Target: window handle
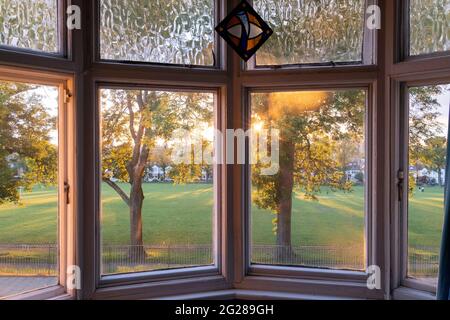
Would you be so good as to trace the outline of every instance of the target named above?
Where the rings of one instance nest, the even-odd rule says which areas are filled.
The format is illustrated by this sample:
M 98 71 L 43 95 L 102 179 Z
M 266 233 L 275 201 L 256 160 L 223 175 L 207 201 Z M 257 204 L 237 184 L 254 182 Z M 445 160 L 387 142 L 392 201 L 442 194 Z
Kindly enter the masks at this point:
M 403 201 L 404 183 L 405 181 L 405 174 L 403 170 L 399 170 L 397 175 L 398 181 L 398 201 L 401 202 Z
M 64 185 L 64 191 L 66 199 L 66 203 L 67 205 L 70 204 L 70 196 L 69 198 L 70 190 L 70 186 L 68 182 L 65 182 Z

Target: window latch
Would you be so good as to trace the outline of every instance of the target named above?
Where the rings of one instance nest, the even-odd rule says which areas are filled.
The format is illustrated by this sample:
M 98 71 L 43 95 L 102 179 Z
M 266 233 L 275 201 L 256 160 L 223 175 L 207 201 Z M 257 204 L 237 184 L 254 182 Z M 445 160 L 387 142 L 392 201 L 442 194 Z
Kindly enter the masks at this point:
M 65 104 L 69 103 L 72 97 L 72 95 L 70 91 L 66 89 L 64 89 L 64 103 L 67 103 Z
M 398 181 L 398 201 L 401 202 L 403 201 L 404 186 L 405 178 L 405 174 L 403 170 L 399 170 L 397 175 Z
M 66 203 L 67 205 L 70 204 L 70 196 L 69 198 L 70 192 L 70 187 L 69 183 L 65 182 L 64 185 L 64 191 L 66 199 Z

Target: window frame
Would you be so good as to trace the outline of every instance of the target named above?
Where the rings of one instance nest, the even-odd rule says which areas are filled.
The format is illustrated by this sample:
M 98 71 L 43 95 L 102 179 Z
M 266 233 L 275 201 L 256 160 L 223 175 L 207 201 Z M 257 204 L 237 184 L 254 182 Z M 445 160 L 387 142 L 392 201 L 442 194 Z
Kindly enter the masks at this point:
M 437 289 L 436 287 L 419 279 L 408 277 L 408 254 L 409 250 L 408 243 L 408 230 L 409 194 L 409 110 L 410 106 L 409 101 L 409 88 L 421 86 L 450 84 L 450 76 L 438 73 L 434 73 L 430 76 L 419 79 L 415 76 L 411 77 L 406 77 L 392 83 L 395 89 L 398 94 L 397 99 L 397 107 L 395 112 L 396 132 L 393 144 L 399 146 L 396 153 L 397 163 L 395 167 L 397 171 L 395 178 L 397 182 L 397 191 L 395 192 L 397 196 L 398 205 L 395 211 L 394 229 L 394 238 L 398 239 L 397 243 L 394 243 L 394 249 L 397 253 L 394 259 L 394 265 L 396 272 L 394 283 L 399 287 L 404 287 L 419 291 L 427 292 L 435 296 Z M 401 171 L 403 174 L 404 178 L 399 177 Z
M 364 20 L 363 29 L 363 38 L 361 50 L 361 60 L 357 61 L 327 62 L 305 63 L 299 63 L 276 65 L 258 65 L 256 62 L 257 53 L 243 66 L 243 70 L 248 71 L 261 71 L 285 69 L 287 70 L 294 69 L 316 69 L 320 68 L 324 69 L 337 68 L 335 69 L 344 68 L 354 68 L 364 66 L 376 65 L 377 37 L 378 33 L 377 30 L 369 30 L 366 25 L 367 11 L 370 5 L 378 5 L 379 0 L 365 0 L 365 4 L 363 22 Z M 253 0 L 248 0 L 251 4 Z
M 374 180 L 370 174 L 373 170 L 372 156 L 374 152 L 373 147 L 373 113 L 375 100 L 373 98 L 375 81 L 369 77 L 368 79 L 350 80 L 345 83 L 334 81 L 330 81 L 325 84 L 307 84 L 303 83 L 265 87 L 260 85 L 250 85 L 244 87 L 245 107 L 243 122 L 245 125 L 244 130 L 249 130 L 251 121 L 251 111 L 250 94 L 256 92 L 277 92 L 299 90 L 334 90 L 357 89 L 366 90 L 366 105 L 364 133 L 365 141 L 366 175 L 367 179 L 365 190 L 364 236 L 365 240 L 364 251 L 366 268 L 374 264 L 376 247 L 371 238 L 376 231 L 374 226 L 376 215 L 373 210 L 371 194 L 374 187 Z M 259 277 L 269 277 L 276 281 L 281 281 L 284 277 L 328 282 L 330 286 L 335 285 L 339 286 L 344 280 L 348 286 L 345 291 L 351 294 L 356 291 L 360 291 L 362 296 L 369 298 L 378 296 L 366 288 L 364 291 L 361 287 L 366 285 L 369 276 L 366 271 L 360 271 L 318 268 L 303 266 L 286 266 L 255 264 L 251 262 L 251 188 L 250 175 L 251 165 L 247 164 L 243 171 L 244 193 L 244 228 L 245 246 L 244 250 L 245 256 L 245 279 L 243 287 L 249 289 Z M 248 142 L 245 149 L 248 155 L 249 149 Z
M 171 92 L 201 92 L 214 94 L 214 119 L 215 129 L 219 130 L 223 133 L 223 129 L 220 124 L 221 106 L 219 101 L 220 93 L 220 88 L 216 88 L 212 87 L 208 88 L 203 87 L 179 86 L 146 85 L 141 83 L 100 82 L 96 82 L 96 98 L 97 102 L 96 115 L 96 133 L 98 131 L 96 145 L 97 172 L 96 187 L 97 200 L 96 235 L 96 259 L 95 263 L 96 269 L 96 284 L 98 288 L 127 283 L 136 283 L 185 278 L 192 278 L 200 276 L 216 276 L 221 274 L 222 266 L 221 241 L 222 230 L 220 221 L 223 214 L 222 204 L 220 200 L 222 197 L 223 183 L 221 168 L 221 164 L 214 164 L 214 198 L 212 234 L 212 244 L 214 261 L 212 265 L 162 270 L 135 272 L 121 274 L 101 275 L 101 255 L 102 251 L 101 244 L 101 225 L 100 216 L 102 211 L 101 190 L 101 130 L 100 126 L 101 120 L 101 105 L 99 92 L 103 89 L 112 89 L 125 90 L 129 89 L 170 91 Z
M 57 262 L 58 276 L 58 284 L 43 288 L 39 288 L 26 292 L 4 298 L 2 299 L 37 299 L 66 294 L 70 296 L 75 296 L 75 290 L 67 287 L 68 281 L 68 266 L 76 266 L 75 241 L 75 235 L 74 231 L 76 222 L 76 186 L 75 182 L 76 176 L 76 160 L 74 156 L 73 157 L 76 143 L 75 128 L 75 103 L 67 95 L 73 92 L 73 79 L 69 74 L 32 71 L 21 68 L 2 66 L 0 64 L 0 80 L 7 81 L 52 86 L 58 88 L 58 205 L 57 236 L 58 252 Z
M 442 58 L 450 58 L 450 50 L 419 54 L 420 55 L 411 55 L 410 52 L 411 43 L 410 26 L 410 10 L 411 0 L 396 0 L 395 15 L 396 13 L 396 41 L 395 52 L 396 58 L 395 62 L 398 63 L 405 62 L 409 62 L 424 61 Z
M 277 292 L 301 294 L 305 297 L 396 299 L 408 298 L 433 299 L 432 294 L 401 281 L 401 255 L 405 253 L 400 245 L 400 232 L 397 175 L 399 164 L 399 119 L 401 83 L 447 79 L 450 72 L 450 54 L 402 59 L 399 54 L 399 44 L 406 31 L 400 29 L 398 13 L 404 0 L 378 0 L 382 15 L 382 29 L 375 33 L 374 64 L 350 66 L 302 66 L 250 71 L 231 49 L 221 39 L 217 41 L 219 48 L 216 61 L 220 68 L 194 68 L 136 63 L 112 63 L 96 60 L 97 48 L 95 1 L 70 0 L 71 4 L 79 5 L 83 14 L 83 29 L 67 32 L 67 57 L 52 57 L 37 53 L 0 48 L 1 71 L 6 67 L 20 67 L 32 70 L 47 79 L 50 70 L 59 75 L 64 74 L 74 95 L 68 110 L 71 114 L 68 124 L 72 133 L 73 153 L 69 153 L 72 176 L 72 215 L 67 233 L 67 242 L 73 244 L 68 250 L 72 262 L 82 268 L 82 289 L 69 291 L 69 296 L 77 299 L 158 298 L 168 296 L 233 289 L 240 290 L 259 290 L 270 296 L 277 296 Z M 97 135 L 96 116 L 98 104 L 96 90 L 100 83 L 137 84 L 147 86 L 173 86 L 214 88 L 220 91 L 217 101 L 221 103 L 220 124 L 222 128 L 237 129 L 246 127 L 247 90 L 273 87 L 306 89 L 320 86 L 331 88 L 341 85 L 352 87 L 356 85 L 370 86 L 372 91 L 368 98 L 373 106 L 368 124 L 372 125 L 372 168 L 370 174 L 373 194 L 366 200 L 371 202 L 371 232 L 367 237 L 369 246 L 374 249 L 367 255 L 373 263 L 381 267 L 382 290 L 368 290 L 365 281 L 368 275 L 326 270 L 284 270 L 276 267 L 252 272 L 248 271 L 245 190 L 245 165 L 220 165 L 222 180 L 221 200 L 222 208 L 220 241 L 221 261 L 220 274 L 200 273 L 188 277 L 176 276 L 150 281 L 146 277 L 121 279 L 99 286 L 96 265 L 96 218 L 98 214 L 96 186 L 98 165 L 95 153 Z M 240 2 L 238 0 L 218 1 L 221 17 Z M 62 293 L 61 288 L 42 290 L 37 297 L 50 298 Z M 24 78 L 28 81 L 33 78 L 28 75 Z
M 67 19 L 66 8 L 71 4 L 72 0 L 56 0 L 57 6 L 57 52 L 50 52 L 35 50 L 28 48 L 24 48 L 13 46 L 0 44 L 0 52 L 16 52 L 29 55 L 60 59 L 65 59 L 70 58 L 70 53 L 69 48 L 71 36 L 70 30 L 68 30 L 66 21 Z
M 141 66 L 169 68 L 177 69 L 182 68 L 192 70 L 192 69 L 207 70 L 224 70 L 224 62 L 223 53 L 225 48 L 224 43 L 218 34 L 213 30 L 214 39 L 214 43 L 213 60 L 214 64 L 210 66 L 202 65 L 180 64 L 163 63 L 143 61 L 104 59 L 101 56 L 100 26 L 101 24 L 101 0 L 92 1 L 93 22 L 94 27 L 93 32 L 93 55 L 95 63 L 121 65 L 119 64 Z M 219 23 L 222 18 L 225 7 L 223 1 L 217 0 L 211 0 L 214 5 L 214 22 L 213 29 Z

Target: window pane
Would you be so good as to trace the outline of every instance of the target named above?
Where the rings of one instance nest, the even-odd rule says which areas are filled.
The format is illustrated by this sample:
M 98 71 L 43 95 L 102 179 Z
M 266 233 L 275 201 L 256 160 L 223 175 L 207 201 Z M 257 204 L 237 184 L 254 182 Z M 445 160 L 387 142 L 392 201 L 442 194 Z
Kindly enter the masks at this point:
M 59 52 L 58 33 L 58 17 L 57 0 L 0 0 L 0 44 L 2 45 L 28 49 L 53 53 Z
M 101 0 L 101 24 L 100 29 L 101 59 L 177 64 L 213 66 L 214 62 L 213 54 L 214 48 L 214 0 L 168 0 L 164 1 L 130 0 Z
M 258 65 L 275 65 L 321 63 L 334 62 L 361 62 L 362 56 L 365 0 L 327 0 L 323 1 L 307 0 L 303 1 L 293 0 L 280 1 L 272 0 L 254 0 L 255 8 L 274 30 L 274 34 L 258 52 L 256 60 Z
M 102 148 L 102 209 L 101 224 L 102 246 L 102 274 L 112 274 L 181 268 L 195 266 L 212 265 L 214 261 L 213 234 L 214 202 L 214 183 L 212 163 L 206 155 L 211 154 L 214 135 L 214 93 L 101 89 L 101 98 L 103 143 Z
M 450 0 L 410 0 L 410 54 L 413 55 L 427 54 L 435 52 L 450 50 Z
M 346 90 L 344 91 L 306 91 L 259 93 L 251 93 L 252 127 L 258 138 L 258 163 L 252 166 L 252 263 L 339 269 L 360 270 L 365 269 L 365 188 L 366 180 L 365 128 L 366 90 Z M 279 170 L 265 171 L 269 149 L 265 145 L 268 140 L 273 158 L 273 150 L 279 150 Z M 260 138 L 276 132 L 280 132 L 269 139 Z M 278 139 L 280 145 L 273 144 Z
M 31 84 L 25 84 L 0 81 L 0 298 L 57 284 L 58 267 L 57 263 L 58 197 L 57 179 L 58 175 L 58 137 L 57 126 L 58 104 L 58 88 Z
M 408 258 L 409 262 L 408 271 L 408 276 L 425 280 L 432 284 L 437 284 L 440 245 L 441 241 L 444 215 L 444 191 L 448 127 L 450 96 L 450 85 L 445 86 L 427 86 L 410 88 L 409 95 L 410 100 L 409 137 L 409 194 L 408 235 L 409 247 Z

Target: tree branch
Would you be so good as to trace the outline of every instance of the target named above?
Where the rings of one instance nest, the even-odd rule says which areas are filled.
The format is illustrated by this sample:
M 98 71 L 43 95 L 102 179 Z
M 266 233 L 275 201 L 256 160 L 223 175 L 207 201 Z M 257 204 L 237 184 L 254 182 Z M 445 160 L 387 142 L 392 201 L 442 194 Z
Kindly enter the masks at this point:
M 129 196 L 114 182 L 109 179 L 105 178 L 101 179 L 114 190 L 115 190 L 122 199 L 127 205 L 129 208 L 131 205 L 131 204 Z

